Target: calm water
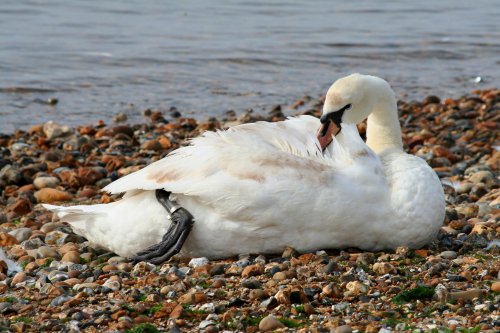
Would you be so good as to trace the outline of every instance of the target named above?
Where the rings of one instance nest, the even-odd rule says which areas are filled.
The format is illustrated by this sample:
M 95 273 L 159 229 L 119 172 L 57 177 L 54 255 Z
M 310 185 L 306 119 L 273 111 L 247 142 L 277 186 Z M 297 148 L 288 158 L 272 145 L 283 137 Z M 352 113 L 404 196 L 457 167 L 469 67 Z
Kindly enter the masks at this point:
M 141 120 L 141 111 L 147 108 L 167 110 L 175 105 L 183 114 L 203 118 L 230 110 L 240 112 L 250 107 L 264 111 L 279 103 L 289 104 L 302 95 L 319 96 L 337 77 L 354 72 L 371 73 L 389 80 L 401 98 L 419 98 L 431 93 L 443 96 L 456 96 L 477 88 L 500 87 L 500 4 L 498 0 L 458 1 L 454 0 L 426 1 L 277 1 L 167 1 L 109 0 L 95 1 L 73 0 L 46 1 L 2 0 L 0 4 L 0 132 L 7 132 L 51 119 L 67 124 L 95 123 L 99 118 L 109 121 L 114 114 L 124 111 L 132 122 Z M 52 97 L 60 99 L 56 106 L 48 106 L 42 102 Z M 478 85 L 474 80 L 477 76 L 483 79 Z

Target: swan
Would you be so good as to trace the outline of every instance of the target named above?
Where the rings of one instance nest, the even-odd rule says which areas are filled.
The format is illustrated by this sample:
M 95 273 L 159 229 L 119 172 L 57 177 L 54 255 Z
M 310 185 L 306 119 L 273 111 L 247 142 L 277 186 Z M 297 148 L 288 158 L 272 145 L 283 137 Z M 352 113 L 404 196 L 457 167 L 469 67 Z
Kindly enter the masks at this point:
M 444 192 L 439 178 L 423 159 L 404 152 L 395 94 L 386 81 L 374 76 L 353 74 L 336 81 L 327 92 L 321 119 L 304 115 L 273 123 L 265 122 L 238 125 L 225 131 L 207 132 L 191 141 L 190 145 L 177 149 L 164 158 L 107 186 L 103 190 L 112 193 L 125 193 L 120 200 L 112 203 L 66 207 L 44 205 L 62 220 L 68 222 L 76 233 L 121 256 L 161 263 L 180 251 L 181 255 L 193 257 L 221 258 L 250 253 L 278 253 L 288 245 L 299 251 L 353 247 L 371 251 L 405 246 L 418 248 L 432 241 L 443 223 L 445 212 Z M 367 118 L 367 143 L 360 138 L 356 124 Z

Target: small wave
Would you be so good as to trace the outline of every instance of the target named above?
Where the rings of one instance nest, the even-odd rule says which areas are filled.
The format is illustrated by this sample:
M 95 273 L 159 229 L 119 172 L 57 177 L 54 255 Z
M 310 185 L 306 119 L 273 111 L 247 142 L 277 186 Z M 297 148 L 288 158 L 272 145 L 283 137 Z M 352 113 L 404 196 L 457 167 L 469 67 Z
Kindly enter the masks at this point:
M 323 43 L 318 45 L 323 46 L 334 48 L 387 48 L 398 48 L 402 46 L 400 44 L 392 43 L 368 44 L 370 43 L 345 43 L 339 42 L 337 43 Z
M 263 65 L 261 64 L 268 65 L 280 65 L 276 62 L 268 59 L 250 58 L 218 58 L 214 59 L 210 59 L 213 60 L 218 61 L 226 63 L 231 63 L 245 65 Z
M 84 52 L 83 54 L 92 56 L 107 57 L 113 57 L 113 55 L 112 53 L 104 52 Z
M 424 50 L 402 51 L 395 50 L 392 52 L 388 52 L 356 53 L 358 54 L 351 53 L 339 55 L 339 56 L 354 59 L 381 60 L 392 60 L 397 59 L 401 60 L 404 59 L 408 60 L 419 59 L 429 59 L 452 60 L 464 60 L 469 58 L 465 55 L 459 53 L 442 50 Z
M 39 93 L 53 93 L 57 92 L 57 90 L 45 88 L 24 87 L 17 86 L 19 87 L 10 87 L 0 88 L 0 93 L 11 93 L 20 94 Z

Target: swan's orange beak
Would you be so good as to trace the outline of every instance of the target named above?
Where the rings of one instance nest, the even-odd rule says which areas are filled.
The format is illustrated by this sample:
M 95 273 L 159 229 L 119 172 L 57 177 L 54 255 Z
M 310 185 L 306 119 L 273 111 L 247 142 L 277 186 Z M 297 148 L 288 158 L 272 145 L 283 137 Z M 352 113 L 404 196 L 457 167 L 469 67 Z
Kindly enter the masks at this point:
M 339 133 L 340 129 L 340 127 L 336 125 L 333 121 L 328 119 L 327 121 L 323 122 L 322 123 L 317 133 L 317 138 L 319 142 L 321 150 L 324 151 L 333 140 L 333 137 Z

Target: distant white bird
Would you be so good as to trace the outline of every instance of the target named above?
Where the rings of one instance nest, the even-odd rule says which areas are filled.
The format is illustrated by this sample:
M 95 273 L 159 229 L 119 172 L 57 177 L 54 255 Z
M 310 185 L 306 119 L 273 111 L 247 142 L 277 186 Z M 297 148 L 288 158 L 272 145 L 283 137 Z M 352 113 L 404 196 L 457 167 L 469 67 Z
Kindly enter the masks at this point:
M 69 222 L 76 233 L 122 256 L 135 258 L 160 263 L 180 250 L 185 255 L 218 258 L 245 253 L 278 253 L 287 245 L 303 251 L 331 248 L 357 247 L 368 251 L 403 246 L 417 248 L 433 240 L 443 222 L 445 207 L 443 190 L 437 175 L 421 158 L 404 153 L 394 93 L 387 82 L 377 77 L 353 74 L 335 82 L 327 92 L 321 120 L 310 116 L 302 116 L 275 123 L 261 122 L 236 126 L 226 131 L 208 132 L 192 140 L 190 145 L 176 150 L 163 159 L 108 185 L 104 190 L 113 193 L 125 193 L 122 199 L 113 203 L 88 206 L 61 207 L 45 205 L 63 220 Z M 362 141 L 355 125 L 368 117 L 367 144 Z M 175 216 L 172 224 L 170 215 Z

